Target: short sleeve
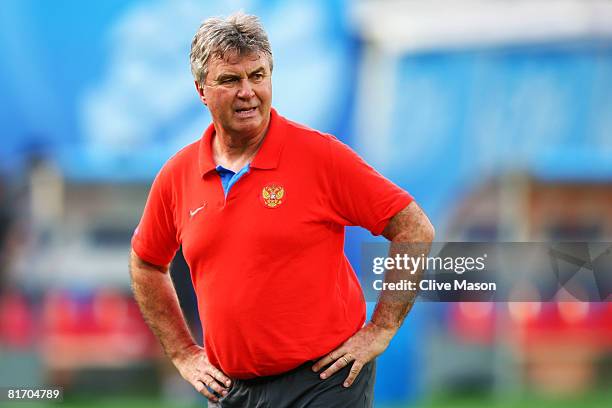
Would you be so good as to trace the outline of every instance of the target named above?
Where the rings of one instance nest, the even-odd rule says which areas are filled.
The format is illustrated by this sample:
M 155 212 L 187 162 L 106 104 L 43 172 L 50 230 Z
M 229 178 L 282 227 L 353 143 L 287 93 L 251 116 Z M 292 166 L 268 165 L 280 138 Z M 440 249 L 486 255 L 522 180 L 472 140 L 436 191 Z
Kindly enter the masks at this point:
M 391 218 L 413 201 L 412 196 L 380 174 L 345 144 L 334 138 L 330 138 L 330 167 L 329 182 L 331 206 L 337 222 L 346 226 L 355 225 L 365 228 L 375 235 L 380 235 Z
M 166 169 L 162 169 L 154 180 L 139 224 L 135 230 L 132 239 L 132 248 L 137 255 L 145 261 L 156 265 L 165 266 L 171 262 L 180 244 L 177 238 L 177 231 L 174 214 L 174 203 L 171 180 Z

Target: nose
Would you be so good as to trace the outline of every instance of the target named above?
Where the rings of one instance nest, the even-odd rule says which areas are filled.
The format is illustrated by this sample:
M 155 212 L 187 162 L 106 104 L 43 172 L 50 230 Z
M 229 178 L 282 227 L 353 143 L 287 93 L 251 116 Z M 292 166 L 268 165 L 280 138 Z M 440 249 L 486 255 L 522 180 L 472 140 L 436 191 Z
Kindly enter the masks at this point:
M 240 98 L 249 99 L 253 97 L 254 93 L 252 85 L 248 79 L 241 79 L 239 83 L 239 87 L 237 96 Z

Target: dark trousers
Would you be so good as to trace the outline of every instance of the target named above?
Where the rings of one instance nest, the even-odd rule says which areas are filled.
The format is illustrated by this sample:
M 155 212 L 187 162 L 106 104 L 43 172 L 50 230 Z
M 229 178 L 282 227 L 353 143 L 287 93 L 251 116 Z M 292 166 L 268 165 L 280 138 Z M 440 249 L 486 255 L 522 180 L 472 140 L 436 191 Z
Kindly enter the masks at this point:
M 323 370 L 315 374 L 311 369 L 315 362 L 308 362 L 286 373 L 280 375 L 244 380 L 234 380 L 228 394 L 216 403 L 208 402 L 208 408 L 354 408 L 371 408 L 373 404 L 373 389 L 375 380 L 376 362 L 374 360 L 364 366 L 350 388 L 346 388 L 342 385 L 349 373 L 351 365 L 349 365 L 325 380 L 320 380 L 319 375 Z

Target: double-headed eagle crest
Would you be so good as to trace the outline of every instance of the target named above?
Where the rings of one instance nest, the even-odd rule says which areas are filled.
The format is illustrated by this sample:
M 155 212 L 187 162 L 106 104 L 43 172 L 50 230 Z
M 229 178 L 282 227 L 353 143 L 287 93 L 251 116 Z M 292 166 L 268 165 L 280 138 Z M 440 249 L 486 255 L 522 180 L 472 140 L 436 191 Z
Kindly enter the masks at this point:
M 285 191 L 282 185 L 276 184 L 269 184 L 263 187 L 261 195 L 261 200 L 264 205 L 268 208 L 276 208 L 282 204 L 285 196 Z

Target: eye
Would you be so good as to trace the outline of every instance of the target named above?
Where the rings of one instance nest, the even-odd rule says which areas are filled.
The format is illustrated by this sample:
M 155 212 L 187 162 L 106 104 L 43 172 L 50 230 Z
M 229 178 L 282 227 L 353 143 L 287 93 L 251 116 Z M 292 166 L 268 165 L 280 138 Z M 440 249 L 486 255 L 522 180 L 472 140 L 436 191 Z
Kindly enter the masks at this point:
M 223 85 L 230 85 L 235 84 L 238 80 L 238 79 L 234 77 L 230 77 L 228 78 L 224 78 L 219 81 L 220 84 Z
M 252 78 L 253 80 L 258 82 L 264 79 L 265 75 L 263 73 L 259 72 L 254 74 L 253 73 Z

